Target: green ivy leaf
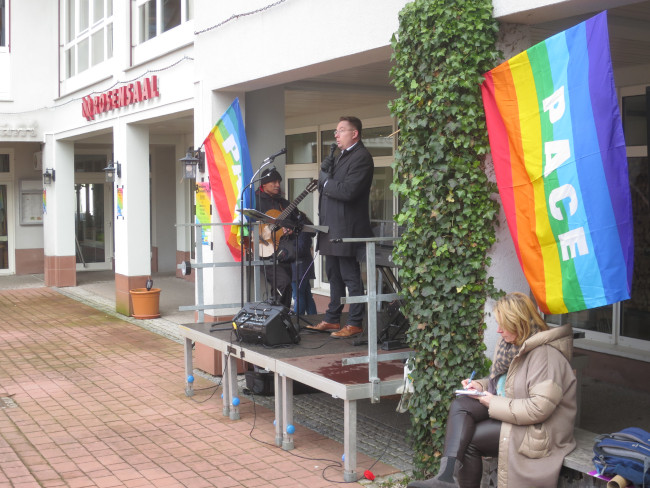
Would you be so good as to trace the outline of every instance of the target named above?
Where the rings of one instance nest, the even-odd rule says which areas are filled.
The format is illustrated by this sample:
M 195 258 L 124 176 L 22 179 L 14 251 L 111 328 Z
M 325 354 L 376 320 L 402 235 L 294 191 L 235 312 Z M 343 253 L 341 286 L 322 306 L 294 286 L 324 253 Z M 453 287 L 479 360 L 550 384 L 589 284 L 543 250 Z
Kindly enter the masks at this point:
M 389 108 L 400 129 L 399 142 L 393 165 L 394 179 L 390 189 L 398 196 L 401 207 L 394 221 L 405 229 L 393 252 L 393 260 L 398 265 L 402 289 L 407 291 L 402 310 L 411 325 L 407 333 L 408 342 L 416 352 L 413 376 L 418 393 L 411 402 L 411 435 L 415 448 L 415 475 L 420 478 L 435 472 L 442 450 L 447 412 L 453 389 L 459 385 L 459 371 L 487 373 L 490 361 L 483 354 L 484 307 L 487 298 L 500 295 L 486 271 L 490 264 L 488 252 L 495 241 L 495 227 L 498 223 L 499 205 L 493 196 L 497 190 L 485 175 L 485 157 L 489 150 L 480 89 L 484 73 L 492 68 L 502 56 L 495 48 L 498 25 L 492 17 L 492 2 L 487 0 L 415 0 L 405 5 L 399 15 L 399 29 L 391 38 L 393 66 L 389 74 L 399 97 L 389 103 Z

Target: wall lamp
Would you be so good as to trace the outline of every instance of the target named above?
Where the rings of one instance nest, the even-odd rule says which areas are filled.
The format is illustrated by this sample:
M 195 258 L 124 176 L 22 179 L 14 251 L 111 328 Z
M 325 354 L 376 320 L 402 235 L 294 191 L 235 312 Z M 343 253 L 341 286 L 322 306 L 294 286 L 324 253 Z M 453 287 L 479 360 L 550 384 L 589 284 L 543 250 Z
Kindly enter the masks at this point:
M 196 150 L 189 146 L 186 156 L 179 160 L 183 166 L 183 179 L 196 179 L 198 172 L 204 172 L 205 168 L 205 156 L 200 147 Z
M 115 181 L 115 177 L 121 178 L 121 164 L 118 162 L 109 161 L 108 166 L 102 170 L 105 172 L 107 182 L 111 182 Z
M 44 171 L 43 176 L 43 184 L 45 185 L 49 185 L 53 182 L 55 181 L 55 170 L 50 168 L 49 168 Z

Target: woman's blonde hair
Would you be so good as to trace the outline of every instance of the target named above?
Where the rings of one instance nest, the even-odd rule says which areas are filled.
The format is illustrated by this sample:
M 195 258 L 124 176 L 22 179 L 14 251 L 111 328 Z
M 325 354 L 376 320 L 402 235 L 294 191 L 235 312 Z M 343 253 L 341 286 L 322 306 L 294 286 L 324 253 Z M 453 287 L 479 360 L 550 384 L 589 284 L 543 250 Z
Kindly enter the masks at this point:
M 532 335 L 538 331 L 544 330 L 548 330 L 548 326 L 540 315 L 535 305 L 529 297 L 519 292 L 514 292 L 508 294 L 497 302 L 493 309 L 497 321 L 500 327 L 516 335 L 515 345 L 519 346 Z

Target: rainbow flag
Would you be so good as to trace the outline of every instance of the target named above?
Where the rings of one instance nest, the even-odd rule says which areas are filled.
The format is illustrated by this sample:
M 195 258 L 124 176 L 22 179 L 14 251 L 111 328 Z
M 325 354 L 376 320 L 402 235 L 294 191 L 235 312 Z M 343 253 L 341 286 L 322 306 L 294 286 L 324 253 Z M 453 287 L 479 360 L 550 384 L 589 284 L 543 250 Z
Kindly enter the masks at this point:
M 606 11 L 524 51 L 485 74 L 482 91 L 490 143 L 500 195 L 519 261 L 538 304 L 545 313 L 559 314 L 607 305 L 630 297 L 633 263 L 633 224 L 625 144 L 613 77 L 609 47 Z
M 245 130 L 237 97 L 216 124 L 203 143 L 205 151 L 211 190 L 220 219 L 222 223 L 238 223 L 242 216 L 237 211 L 240 205 L 240 198 L 244 181 L 250 181 L 253 174 Z M 240 225 L 223 226 L 226 243 L 235 261 L 241 261 L 241 248 Z M 244 208 L 254 208 L 251 195 L 247 191 L 244 197 Z

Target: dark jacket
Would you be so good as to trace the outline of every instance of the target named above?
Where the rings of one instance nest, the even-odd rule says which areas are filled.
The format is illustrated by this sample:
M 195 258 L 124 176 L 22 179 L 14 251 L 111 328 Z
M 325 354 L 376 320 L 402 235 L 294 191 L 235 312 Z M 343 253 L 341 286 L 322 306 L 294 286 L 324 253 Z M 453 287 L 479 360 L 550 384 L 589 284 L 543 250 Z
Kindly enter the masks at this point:
M 360 140 L 351 150 L 343 153 L 335 163 L 331 175 L 324 186 L 320 188 L 319 209 L 320 225 L 329 227 L 328 233 L 318 233 L 318 249 L 322 255 L 346 256 L 350 257 L 357 255 L 357 248 L 365 248 L 363 244 L 345 243 L 331 243 L 330 239 L 362 237 L 369 237 L 373 235 L 370 224 L 369 211 L 369 200 L 374 171 L 374 164 L 372 156 Z
M 290 202 L 284 198 L 280 196 L 272 196 L 258 189 L 255 193 L 255 199 L 256 209 L 264 213 L 268 212 L 270 210 L 274 210 L 283 211 L 286 207 L 290 205 Z

